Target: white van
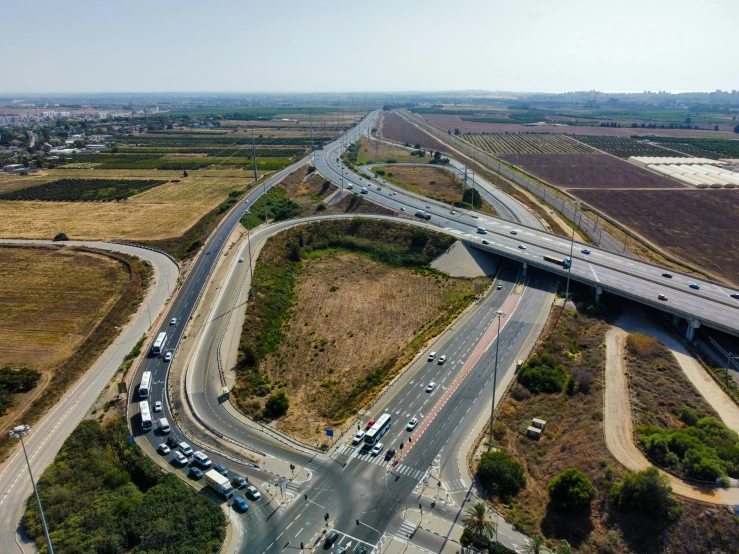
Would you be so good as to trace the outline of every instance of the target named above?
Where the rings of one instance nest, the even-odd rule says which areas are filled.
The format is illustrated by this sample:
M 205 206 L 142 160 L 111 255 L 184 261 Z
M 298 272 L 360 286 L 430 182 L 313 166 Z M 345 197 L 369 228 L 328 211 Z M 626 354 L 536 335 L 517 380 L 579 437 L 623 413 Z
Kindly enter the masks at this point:
M 161 418 L 159 421 L 160 430 L 162 434 L 166 434 L 170 433 L 171 430 L 168 422 L 166 418 Z
M 199 464 L 201 467 L 206 468 L 210 467 L 212 461 L 204 453 L 200 451 L 196 451 L 193 455 L 193 461 Z

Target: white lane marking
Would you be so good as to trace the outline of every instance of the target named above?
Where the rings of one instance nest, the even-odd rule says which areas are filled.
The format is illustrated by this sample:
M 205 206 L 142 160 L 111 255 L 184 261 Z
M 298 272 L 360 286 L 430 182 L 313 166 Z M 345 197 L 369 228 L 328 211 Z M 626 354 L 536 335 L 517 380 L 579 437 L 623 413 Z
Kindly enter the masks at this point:
M 595 279 L 599 284 L 600 282 L 600 281 L 592 265 L 590 264 L 588 264 L 589 267 Z

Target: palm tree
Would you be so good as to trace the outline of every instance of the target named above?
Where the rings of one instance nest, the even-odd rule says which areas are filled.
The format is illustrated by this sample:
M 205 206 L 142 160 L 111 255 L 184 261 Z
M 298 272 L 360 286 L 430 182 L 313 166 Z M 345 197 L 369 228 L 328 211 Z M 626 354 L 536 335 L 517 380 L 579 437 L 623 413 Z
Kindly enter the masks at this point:
M 541 535 L 537 534 L 530 538 L 525 550 L 524 549 L 525 554 L 541 554 L 546 542 L 544 538 Z
M 465 516 L 462 520 L 465 529 L 473 536 L 484 539 L 491 540 L 495 534 L 496 529 L 496 525 L 494 521 L 488 517 L 488 513 L 486 505 L 482 502 L 478 502 L 466 510 Z

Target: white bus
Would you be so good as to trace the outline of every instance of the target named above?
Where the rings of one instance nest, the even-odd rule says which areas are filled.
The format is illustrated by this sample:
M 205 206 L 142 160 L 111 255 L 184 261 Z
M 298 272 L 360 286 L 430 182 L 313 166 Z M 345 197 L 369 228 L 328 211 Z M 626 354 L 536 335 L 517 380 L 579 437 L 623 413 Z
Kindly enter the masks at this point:
M 159 333 L 153 345 L 152 349 L 152 353 L 156 356 L 160 355 L 164 347 L 168 335 L 164 332 L 161 333 Z
M 138 403 L 141 417 L 141 421 L 142 429 L 145 433 L 151 430 L 153 426 L 150 411 L 149 405 L 148 401 L 142 401 Z
M 151 371 L 145 371 L 142 377 L 139 388 L 139 397 L 143 399 L 147 398 L 149 395 L 149 391 L 151 383 Z
M 391 425 L 391 414 L 385 413 L 377 420 L 365 435 L 364 440 L 367 445 L 373 445 L 387 432 Z

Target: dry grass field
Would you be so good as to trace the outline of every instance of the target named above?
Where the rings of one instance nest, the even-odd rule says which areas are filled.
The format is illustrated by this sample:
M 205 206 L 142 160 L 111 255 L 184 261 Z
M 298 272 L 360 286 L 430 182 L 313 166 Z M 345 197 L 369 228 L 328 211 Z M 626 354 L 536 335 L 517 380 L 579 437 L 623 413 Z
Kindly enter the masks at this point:
M 29 248 L 0 246 L 0 311 L 3 315 L 0 327 L 0 366 L 29 367 L 40 371 L 48 370 L 71 355 L 117 301 L 128 283 L 129 275 L 121 264 L 105 256 L 57 248 Z
M 359 150 L 357 158 L 357 165 L 362 165 L 370 163 L 383 163 L 391 159 L 395 160 L 400 163 L 406 162 L 415 163 L 419 162 L 419 158 L 415 156 L 411 156 L 408 149 L 394 146 L 385 142 L 363 137 L 359 142 Z M 424 158 L 420 158 L 421 162 L 430 160 L 429 155 Z
M 419 144 L 423 149 L 438 151 L 448 155 L 453 155 L 454 151 L 449 146 L 434 138 L 407 121 L 397 113 L 393 112 L 384 112 L 380 132 L 383 138 L 412 146 Z
M 231 191 L 247 189 L 253 181 L 251 173 L 239 170 L 209 171 L 192 171 L 186 179 L 177 171 L 141 170 L 94 170 L 47 170 L 36 176 L 29 176 L 29 183 L 38 184 L 62 178 L 170 179 L 170 182 L 120 202 L 30 202 L 0 201 L 0 238 L 31 238 L 48 239 L 60 232 L 66 233 L 70 239 L 95 239 L 152 240 L 180 236 L 203 216 L 223 202 Z M 0 180 L 0 190 L 4 190 Z
M 357 382 L 377 368 L 403 357 L 420 328 L 442 316 L 461 297 L 472 296 L 474 283 L 469 280 L 438 277 L 432 274 L 425 275 L 406 269 L 395 268 L 354 253 L 336 253 L 329 251 L 304 261 L 295 288 L 295 301 L 289 325 L 290 333 L 274 353 L 266 358 L 264 366 L 274 382 L 286 382 L 291 404 L 289 416 L 278 424 L 282 430 L 312 442 L 323 441 L 323 429 L 336 423 L 319 415 L 328 412 L 338 412 Z

